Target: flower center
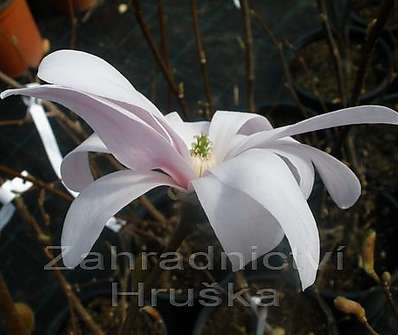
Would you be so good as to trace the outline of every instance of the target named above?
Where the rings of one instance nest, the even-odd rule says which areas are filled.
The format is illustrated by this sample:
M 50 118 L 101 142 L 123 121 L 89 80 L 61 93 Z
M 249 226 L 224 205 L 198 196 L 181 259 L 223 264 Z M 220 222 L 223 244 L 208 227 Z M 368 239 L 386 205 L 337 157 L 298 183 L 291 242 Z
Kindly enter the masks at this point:
M 195 141 L 192 144 L 190 152 L 192 158 L 192 162 L 193 168 L 195 172 L 199 177 L 203 176 L 204 172 L 213 166 L 215 162 L 214 161 L 212 153 L 212 144 L 207 135 L 202 134 L 194 137 Z

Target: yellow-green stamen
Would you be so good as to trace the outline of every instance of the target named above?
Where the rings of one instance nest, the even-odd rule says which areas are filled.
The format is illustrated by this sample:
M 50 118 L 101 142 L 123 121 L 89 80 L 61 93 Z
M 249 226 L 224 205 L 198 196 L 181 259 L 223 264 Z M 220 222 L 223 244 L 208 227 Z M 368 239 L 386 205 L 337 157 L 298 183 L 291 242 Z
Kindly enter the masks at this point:
M 190 152 L 192 159 L 192 166 L 197 176 L 201 177 L 208 169 L 214 166 L 215 162 L 212 153 L 212 144 L 207 135 L 202 134 L 194 137 L 195 141 L 192 145 Z
M 212 144 L 207 135 L 201 134 L 202 135 L 195 136 L 195 141 L 192 145 L 190 152 L 192 157 L 199 157 L 203 159 L 205 159 L 209 158 L 210 154 L 211 154 Z

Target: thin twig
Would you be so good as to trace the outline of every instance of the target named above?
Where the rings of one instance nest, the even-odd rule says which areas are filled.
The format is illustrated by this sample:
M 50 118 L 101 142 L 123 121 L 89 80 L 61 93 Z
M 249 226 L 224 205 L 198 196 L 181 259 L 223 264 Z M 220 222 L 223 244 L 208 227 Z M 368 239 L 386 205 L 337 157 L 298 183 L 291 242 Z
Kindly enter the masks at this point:
M 382 285 L 386 298 L 391 307 L 391 308 L 393 311 L 395 317 L 398 321 L 398 307 L 393 298 L 390 286 L 385 283 L 380 284 Z
M 381 335 L 378 332 L 373 329 L 373 328 L 366 319 L 362 320 L 359 322 L 368 330 L 369 334 L 374 335 Z
M 20 172 L 16 171 L 11 168 L 4 165 L 0 165 L 0 172 L 7 174 L 8 176 L 20 178 L 20 179 L 31 182 L 33 184 L 39 188 L 42 189 L 46 190 L 59 197 L 67 201 L 70 201 L 74 198 L 70 195 L 57 189 L 55 189 L 53 185 L 45 182 L 32 176 L 23 176 Z
M 180 105 L 183 116 L 187 117 L 188 113 L 188 106 L 185 100 L 183 92 L 178 86 L 175 81 L 168 67 L 162 58 L 160 53 L 155 43 L 154 38 L 151 33 L 148 26 L 145 22 L 140 4 L 138 0 L 132 0 L 132 3 L 135 15 L 144 36 L 154 56 L 156 61 L 161 69 L 162 72 L 171 90 L 178 100 Z
M 330 24 L 326 6 L 325 0 L 317 0 L 317 2 L 320 14 L 320 18 L 326 35 L 330 51 L 333 58 L 335 68 L 337 77 L 337 83 L 340 96 L 343 106 L 346 106 L 347 102 L 346 96 L 345 81 L 344 76 L 343 65 L 341 56 L 340 51 L 336 42 L 334 38 L 332 30 Z
M 1 120 L 0 123 L 0 127 L 3 126 L 19 126 L 17 127 L 34 122 L 33 121 L 32 117 L 28 113 L 27 115 L 19 119 L 5 120 Z M 56 116 L 55 115 L 55 113 L 51 112 L 47 112 L 46 115 L 48 118 Z
M 46 210 L 45 207 L 46 190 L 42 189 L 39 191 L 38 204 L 39 210 L 43 221 L 46 227 L 50 225 L 50 216 Z
M 170 61 L 170 53 L 167 33 L 166 24 L 166 17 L 165 13 L 163 0 L 158 0 L 158 4 L 157 8 L 159 25 L 160 35 L 160 53 L 165 63 L 168 68 L 170 74 L 174 81 L 174 76 L 171 62 Z M 169 110 L 171 106 L 171 95 L 172 93 L 169 87 L 167 95 L 167 106 Z
M 45 100 L 41 103 L 48 109 L 48 113 L 60 119 L 60 121 L 64 122 L 65 124 L 76 132 L 77 132 L 81 137 L 84 133 L 83 129 L 78 121 L 74 121 L 67 117 L 65 113 L 61 112 L 59 108 L 53 103 Z M 4 82 L 6 84 L 14 88 L 23 88 L 24 86 L 20 83 L 14 79 L 5 74 L 4 72 L 0 71 L 0 80 Z
M 172 69 L 170 61 L 170 52 L 168 42 L 166 27 L 166 18 L 165 16 L 163 0 L 158 0 L 158 15 L 160 34 L 160 52 L 163 57 L 163 59 L 170 72 L 170 75 L 173 77 Z
M 244 34 L 245 56 L 246 77 L 247 95 L 247 99 L 250 112 L 255 113 L 256 111 L 255 100 L 254 95 L 255 75 L 254 64 L 253 45 L 253 41 L 251 21 L 251 12 L 248 0 L 240 0 L 240 5 L 243 19 L 244 23 Z
M 382 5 L 379 12 L 378 16 L 375 22 L 371 23 L 368 35 L 366 41 L 361 50 L 362 57 L 359 65 L 354 84 L 350 104 L 353 106 L 357 104 L 362 91 L 365 79 L 369 66 L 370 58 L 376 42 L 386 23 L 394 8 L 394 0 L 385 0 Z
M 70 29 L 71 27 L 70 34 L 70 41 L 69 46 L 71 49 L 75 49 L 76 45 L 76 36 L 77 24 L 77 20 L 75 14 L 75 1 L 73 0 L 68 0 L 68 5 L 70 20 Z
M 104 331 L 100 327 L 94 320 L 82 304 L 80 300 L 73 290 L 71 286 L 68 282 L 63 275 L 60 270 L 55 267 L 52 272 L 63 290 L 69 302 L 71 303 L 82 320 L 94 335 L 105 335 Z M 17 209 L 20 214 L 25 221 L 34 229 L 37 238 L 41 245 L 45 255 L 49 261 L 53 261 L 54 257 L 51 251 L 47 248 L 47 244 L 43 242 L 43 236 L 47 236 L 41 228 L 38 223 L 29 211 L 22 197 L 17 197 L 14 201 Z
M 262 16 L 261 16 L 253 10 L 251 12 L 265 32 L 270 38 L 272 43 L 277 49 L 279 54 L 283 69 L 286 80 L 286 86 L 291 94 L 296 103 L 304 117 L 309 117 L 308 112 L 301 102 L 294 88 L 294 84 L 290 69 L 286 58 L 282 41 L 278 40 L 268 25 L 265 21 Z
M 196 47 L 198 56 L 198 60 L 200 64 L 201 71 L 203 82 L 205 92 L 208 106 L 208 112 L 207 114 L 210 120 L 214 113 L 214 105 L 209 80 L 207 64 L 207 59 L 206 52 L 204 47 L 202 35 L 199 28 L 197 8 L 197 4 L 196 0 L 192 0 L 191 4 L 193 27 L 195 38 Z

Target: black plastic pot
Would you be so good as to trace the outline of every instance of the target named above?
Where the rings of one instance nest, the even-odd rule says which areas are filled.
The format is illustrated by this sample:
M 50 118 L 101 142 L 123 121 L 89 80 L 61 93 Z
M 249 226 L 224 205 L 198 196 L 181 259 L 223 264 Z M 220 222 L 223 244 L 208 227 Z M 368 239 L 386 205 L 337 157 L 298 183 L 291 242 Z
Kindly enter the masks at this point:
M 249 286 L 251 283 L 263 280 L 268 281 L 283 282 L 286 288 L 289 288 L 293 291 L 299 291 L 298 282 L 294 277 L 289 274 L 282 275 L 278 274 L 259 272 L 261 273 L 246 273 L 245 277 Z M 327 335 L 337 335 L 338 331 L 336 325 L 333 315 L 327 304 L 323 301 L 321 297 L 315 293 L 315 291 L 311 289 L 307 289 L 303 294 L 305 298 L 318 305 L 323 312 L 325 317 L 325 321 L 328 326 Z M 208 321 L 217 310 L 219 306 L 214 306 L 210 307 L 206 306 L 202 310 L 195 324 L 193 335 L 205 335 L 204 330 Z M 234 282 L 234 276 L 230 276 L 221 286 L 225 289 L 228 283 Z M 249 325 L 250 328 L 254 328 L 255 324 L 253 325 Z
M 382 81 L 379 82 L 377 86 L 371 89 L 365 94 L 361 95 L 359 99 L 359 103 L 362 104 L 368 103 L 381 96 L 383 92 L 387 90 L 392 81 L 392 75 L 394 64 L 392 52 L 387 42 L 381 37 L 376 43 L 376 53 L 379 53 L 380 57 L 379 58 L 384 66 L 385 74 Z M 302 103 L 311 109 L 320 112 L 322 111 L 323 105 L 329 110 L 334 110 L 342 107 L 341 102 L 336 102 L 324 97 L 322 103 L 319 98 L 314 93 L 298 84 L 294 80 L 294 88 Z M 317 41 L 324 39 L 325 35 L 323 29 L 317 29 L 306 34 L 294 44 L 295 51 L 291 58 L 290 67 L 294 79 L 295 66 L 298 66 L 297 61 L 297 54 L 305 47 Z M 350 27 L 350 41 L 355 40 L 365 42 L 366 30 L 356 27 Z M 322 75 L 320 75 L 318 79 L 322 80 Z M 348 93 L 350 94 L 350 89 Z

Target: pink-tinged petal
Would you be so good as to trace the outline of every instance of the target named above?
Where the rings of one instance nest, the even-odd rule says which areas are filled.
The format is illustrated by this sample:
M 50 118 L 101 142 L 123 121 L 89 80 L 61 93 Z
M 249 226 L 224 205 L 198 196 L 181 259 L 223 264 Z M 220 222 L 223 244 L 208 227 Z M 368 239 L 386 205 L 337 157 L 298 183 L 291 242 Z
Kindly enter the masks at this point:
M 79 192 L 94 181 L 91 171 L 88 156 L 88 152 L 106 153 L 110 153 L 106 146 L 96 134 L 93 134 L 72 151 L 65 156 L 61 165 L 61 172 L 62 180 L 66 187 L 74 191 Z
M 216 177 L 225 184 L 240 191 L 245 193 L 266 208 L 275 218 L 283 229 L 290 244 L 299 273 L 303 290 L 314 283 L 319 262 L 320 244 L 316 223 L 309 207 L 293 175 L 284 161 L 272 151 L 264 149 L 254 149 L 240 155 L 211 170 Z M 223 200 L 228 202 L 228 197 Z
M 247 135 L 273 128 L 267 119 L 261 115 L 249 113 L 226 111 L 217 111 L 212 118 L 209 130 L 209 138 L 213 144 L 213 152 L 218 162 L 222 162 L 225 156 L 231 148 L 231 142 L 237 134 Z
M 178 151 L 182 156 L 186 158 L 190 157 L 189 149 L 183 139 L 176 131 L 173 127 L 163 115 L 154 115 L 136 106 L 121 101 L 111 100 L 114 103 L 131 112 L 141 119 L 165 137 Z
M 112 173 L 97 180 L 84 189 L 76 199 L 72 203 L 66 216 L 63 228 L 61 242 L 63 249 L 63 260 L 65 265 L 72 268 L 78 265 L 87 252 L 88 253 L 98 238 L 107 221 L 123 208 L 135 199 L 156 187 L 164 185 L 171 186 L 175 186 L 173 180 L 164 174 L 153 171 L 146 174 L 138 174 L 130 170 L 125 170 Z
M 202 134 L 206 135 L 208 134 L 210 122 L 206 121 L 190 122 L 184 122 L 179 115 L 175 112 L 166 115 L 165 118 L 170 127 L 177 133 L 180 138 L 182 138 L 187 148 L 190 148 L 192 144 L 195 140 L 194 137 Z
M 233 157 L 243 151 L 253 148 L 260 147 L 267 142 L 273 140 L 290 136 L 298 135 L 303 133 L 340 126 L 362 124 L 385 124 L 398 125 L 398 113 L 395 111 L 387 107 L 374 105 L 367 105 L 347 108 L 333 112 L 320 115 L 299 122 L 295 124 L 257 133 L 250 136 L 231 151 L 228 156 Z
M 38 77 L 46 82 L 75 89 L 81 91 L 111 99 L 127 102 L 140 107 L 156 115 L 161 115 L 160 111 L 146 97 L 136 90 L 130 82 L 116 69 L 106 61 L 94 55 L 80 51 L 72 50 L 60 50 L 52 53 L 43 58 L 38 70 Z
M 15 94 L 20 94 L 53 101 L 61 104 L 70 109 L 84 119 L 94 130 L 114 156 L 123 164 L 132 169 L 141 172 L 153 169 L 161 169 L 174 178 L 179 185 L 187 186 L 190 179 L 195 177 L 189 161 L 182 157 L 172 144 L 159 133 L 139 118 L 109 100 L 71 89 L 54 85 L 43 85 L 36 87 L 12 90 L 8 90 L 2 93 L 4 97 Z
M 331 197 L 340 208 L 345 209 L 351 207 L 358 199 L 361 193 L 361 186 L 359 181 L 355 174 L 344 164 L 332 156 L 320 150 L 310 146 L 298 143 L 288 142 L 280 140 L 272 143 L 267 147 L 276 148 L 284 152 L 312 161 Z
M 284 233 L 280 226 L 273 216 L 261 205 L 251 197 L 237 189 L 224 184 L 213 175 L 208 176 L 194 180 L 192 183 L 201 204 L 222 246 L 229 257 L 232 264 L 233 271 L 238 270 L 251 261 L 260 256 L 265 254 L 275 248 L 282 240 Z
M 39 67 L 38 76 L 42 79 L 47 82 L 104 97 L 119 105 L 125 109 L 130 111 L 168 139 L 172 143 L 174 143 L 180 152 L 185 156 L 187 151 L 181 144 L 178 139 L 173 137 L 172 129 L 165 129 L 165 124 L 164 117 L 154 104 L 134 88 L 132 84 L 117 70 L 111 65 L 104 60 L 96 56 L 84 52 L 72 50 L 60 50 L 49 55 L 44 58 Z

